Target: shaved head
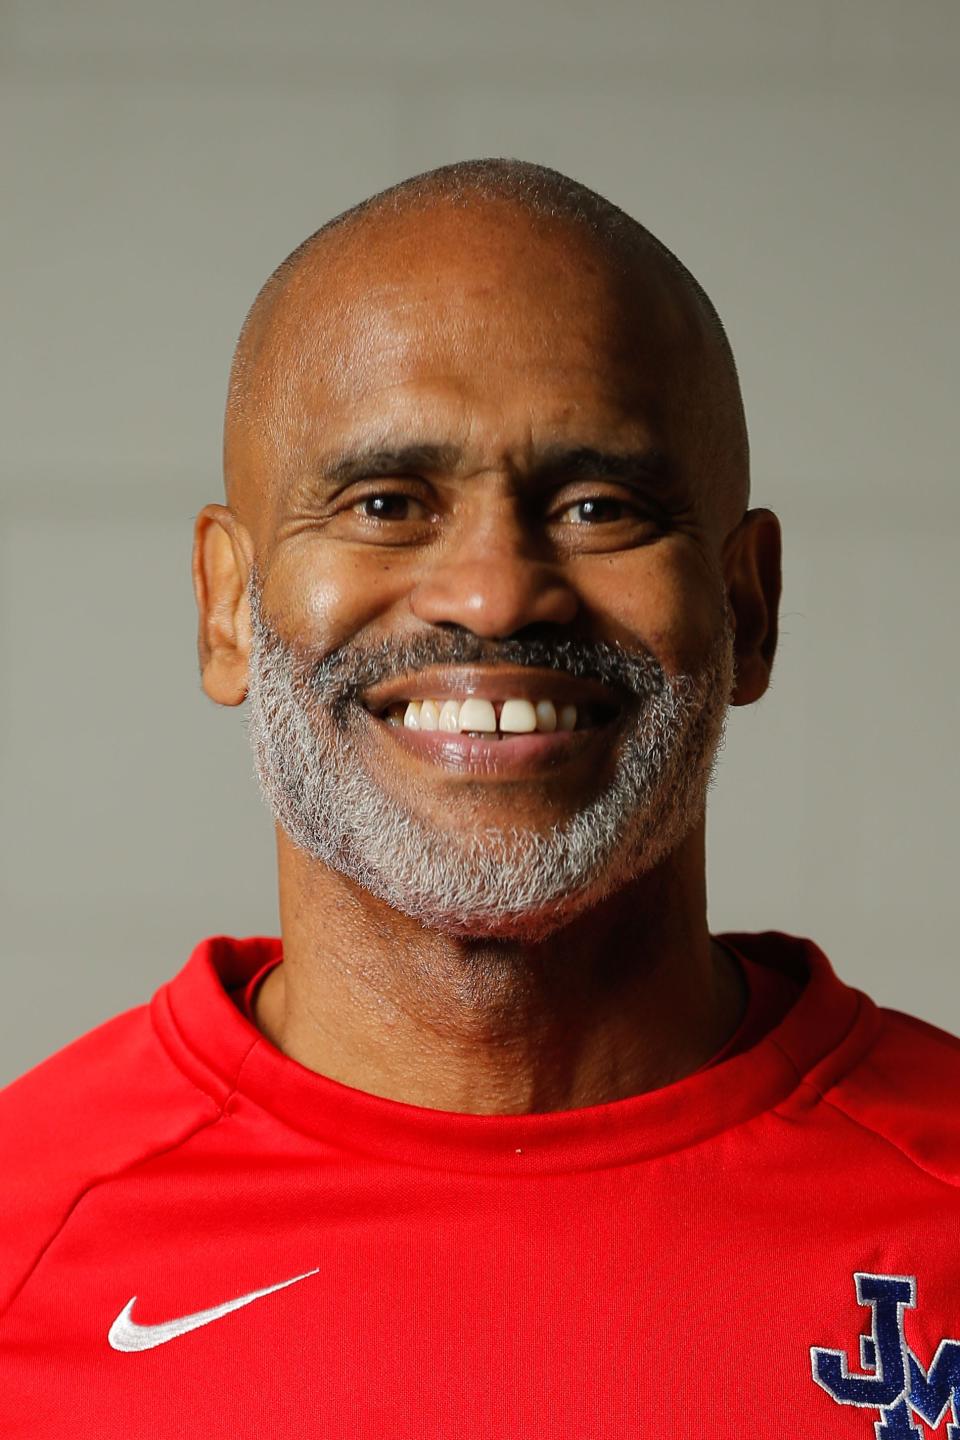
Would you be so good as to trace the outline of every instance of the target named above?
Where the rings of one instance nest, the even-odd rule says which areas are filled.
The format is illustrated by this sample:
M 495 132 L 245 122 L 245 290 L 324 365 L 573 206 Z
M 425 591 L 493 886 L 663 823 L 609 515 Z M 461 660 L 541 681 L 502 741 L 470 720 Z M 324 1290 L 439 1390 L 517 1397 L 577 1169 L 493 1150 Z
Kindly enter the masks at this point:
M 395 335 L 383 324 L 375 300 L 384 287 L 434 287 L 439 324 L 455 327 L 457 286 L 484 290 L 490 311 L 511 308 L 511 285 L 543 298 L 539 327 L 580 323 L 563 297 L 573 293 L 595 312 L 591 343 L 616 351 L 621 363 L 631 351 L 664 393 L 650 399 L 653 410 L 670 409 L 673 429 L 685 428 L 694 482 L 725 532 L 739 522 L 750 500 L 748 440 L 735 362 L 722 324 L 706 292 L 677 258 L 645 227 L 600 195 L 556 171 L 516 160 L 486 159 L 448 165 L 402 181 L 333 218 L 309 237 L 277 267 L 257 296 L 241 331 L 231 372 L 223 443 L 227 502 L 248 523 L 292 476 L 291 457 L 302 447 L 316 418 L 304 412 L 323 409 L 328 390 L 340 396 L 364 381 L 363 368 L 395 348 Z M 362 365 L 357 364 L 357 336 L 364 337 Z

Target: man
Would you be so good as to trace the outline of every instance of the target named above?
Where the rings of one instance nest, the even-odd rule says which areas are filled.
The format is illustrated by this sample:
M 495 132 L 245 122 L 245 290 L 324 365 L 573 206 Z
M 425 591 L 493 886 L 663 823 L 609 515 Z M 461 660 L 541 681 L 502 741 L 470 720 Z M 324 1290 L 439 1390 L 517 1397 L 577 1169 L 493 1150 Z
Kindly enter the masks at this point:
M 703 810 L 728 706 L 754 703 L 767 689 L 776 646 L 781 544 L 776 516 L 748 505 L 748 443 L 733 358 L 713 306 L 687 271 L 644 228 L 574 181 L 526 163 L 485 161 L 444 168 L 395 187 L 327 225 L 281 265 L 256 300 L 237 345 L 225 422 L 226 503 L 197 516 L 194 561 L 203 688 L 220 705 L 247 702 L 260 785 L 277 821 L 281 939 L 207 939 L 154 1001 L 80 1040 L 7 1091 L 2 1346 L 6 1434 L 18 1436 L 305 1436 L 347 1440 L 634 1440 L 641 1436 L 904 1436 L 960 1432 L 959 1042 L 847 989 L 813 941 L 775 932 L 711 936 L 706 919 Z

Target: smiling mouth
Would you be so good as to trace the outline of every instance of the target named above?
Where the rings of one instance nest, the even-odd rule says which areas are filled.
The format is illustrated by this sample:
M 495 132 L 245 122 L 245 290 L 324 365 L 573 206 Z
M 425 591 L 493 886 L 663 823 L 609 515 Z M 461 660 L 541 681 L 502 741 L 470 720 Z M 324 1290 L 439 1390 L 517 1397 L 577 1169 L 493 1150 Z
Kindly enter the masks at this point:
M 415 732 L 430 732 L 490 741 L 518 738 L 525 735 L 545 736 L 600 728 L 616 718 L 619 707 L 612 703 L 590 702 L 577 704 L 546 699 L 532 700 L 525 697 L 508 697 L 498 700 L 472 695 L 463 697 L 426 697 L 394 700 L 379 709 L 370 707 L 370 713 L 390 727 Z

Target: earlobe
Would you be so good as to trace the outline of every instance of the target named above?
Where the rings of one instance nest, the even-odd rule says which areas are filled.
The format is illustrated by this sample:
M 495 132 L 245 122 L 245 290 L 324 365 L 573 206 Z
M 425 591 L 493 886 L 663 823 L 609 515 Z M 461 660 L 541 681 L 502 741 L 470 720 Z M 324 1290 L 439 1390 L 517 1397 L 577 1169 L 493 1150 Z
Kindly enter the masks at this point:
M 735 646 L 736 678 L 731 705 L 746 705 L 757 701 L 768 689 L 777 644 L 779 605 L 782 585 L 781 564 L 781 532 L 778 517 L 769 509 L 753 509 L 746 513 L 738 526 L 728 537 L 724 549 L 724 575 L 729 602 L 733 611 L 736 629 Z
M 201 510 L 195 524 L 192 567 L 194 591 L 198 610 L 198 656 L 203 690 L 217 704 L 233 706 L 241 704 L 247 694 L 250 644 L 250 617 L 246 586 L 249 569 L 250 537 L 231 511 L 223 505 L 211 504 Z

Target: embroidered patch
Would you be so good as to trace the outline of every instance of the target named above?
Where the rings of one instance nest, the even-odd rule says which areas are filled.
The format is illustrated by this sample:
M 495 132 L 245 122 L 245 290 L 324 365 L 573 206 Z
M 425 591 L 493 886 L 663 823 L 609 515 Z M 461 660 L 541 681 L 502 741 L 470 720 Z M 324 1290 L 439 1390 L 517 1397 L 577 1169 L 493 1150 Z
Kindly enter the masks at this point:
M 857 1303 L 872 1310 L 871 1333 L 859 1336 L 859 1372 L 851 1372 L 848 1356 L 843 1351 L 811 1346 L 812 1379 L 837 1403 L 875 1410 L 879 1418 L 873 1424 L 877 1440 L 914 1440 L 925 1433 L 910 1417 L 917 1416 L 936 1432 L 949 1415 L 945 1440 L 960 1440 L 960 1340 L 942 1339 L 927 1370 L 907 1345 L 903 1331 L 903 1311 L 916 1307 L 916 1277 L 859 1273 L 854 1274 Z

